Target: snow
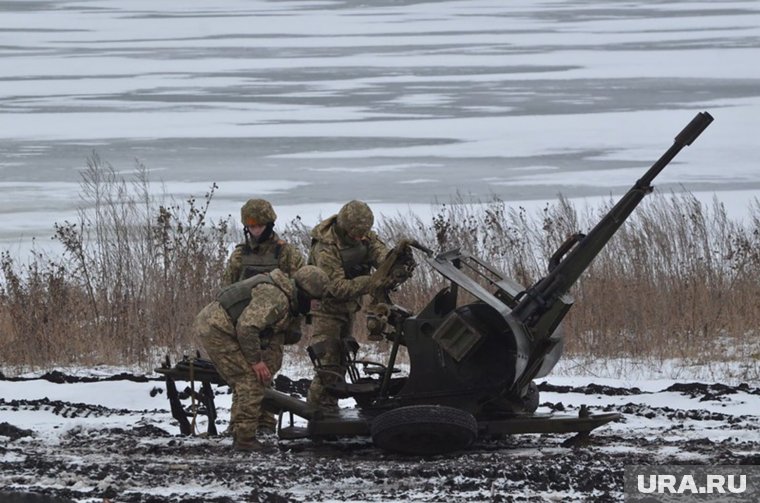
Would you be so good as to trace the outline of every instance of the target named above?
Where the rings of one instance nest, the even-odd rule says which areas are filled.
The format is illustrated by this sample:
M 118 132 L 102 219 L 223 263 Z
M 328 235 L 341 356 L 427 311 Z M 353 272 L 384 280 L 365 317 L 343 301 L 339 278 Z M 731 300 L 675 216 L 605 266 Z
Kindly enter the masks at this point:
M 658 177 L 657 183 L 688 190 L 708 205 L 716 198 L 734 218 L 742 218 L 760 193 L 757 147 L 760 118 L 760 7 L 756 1 L 697 2 L 683 1 L 650 2 L 495 0 L 371 3 L 329 1 L 199 0 L 187 4 L 141 0 L 13 2 L 3 7 L 0 19 L 0 220 L 0 247 L 23 257 L 33 248 L 46 248 L 55 222 L 77 220 L 79 172 L 93 148 L 127 177 L 137 156 L 161 187 L 178 200 L 202 196 L 215 181 L 219 187 L 209 213 L 213 219 L 237 214 L 242 200 L 259 196 L 273 200 L 281 223 L 298 217 L 311 226 L 360 193 L 380 218 L 410 213 L 429 221 L 437 202 L 461 190 L 483 200 L 492 194 L 533 211 L 563 192 L 575 203 L 594 206 L 631 185 L 662 152 L 696 112 L 708 110 L 717 120 Z M 760 395 L 740 390 L 711 401 L 666 389 L 679 382 L 740 384 L 743 376 L 759 375 L 749 362 L 718 362 L 686 369 L 680 362 L 583 361 L 566 358 L 545 381 L 551 385 L 579 388 L 594 384 L 642 391 L 628 395 L 544 392 L 539 413 L 560 401 L 571 414 L 581 406 L 635 411 L 599 430 L 599 437 L 644 438 L 653 444 L 602 442 L 591 450 L 608 456 L 650 454 L 653 460 L 710 461 L 706 453 L 683 447 L 686 441 L 705 439 L 757 453 Z M 161 382 L 104 381 L 61 385 L 37 379 L 22 381 L 0 380 L 0 422 L 34 430 L 34 437 L 0 442 L 0 464 L 20 465 L 27 459 L 14 445 L 52 450 L 69 436 L 149 424 L 176 434 L 166 398 Z M 482 491 L 459 492 L 458 497 L 476 499 L 492 491 L 559 501 L 583 501 L 590 494 L 576 490 L 532 492 L 501 480 Z M 148 488 L 155 494 L 240 498 L 246 491 L 217 482 Z M 115 482 L 108 477 L 97 484 L 52 474 L 37 481 L 39 487 L 75 488 L 94 494 L 88 501 L 104 501 L 100 493 Z M 499 454 L 507 458 L 562 452 L 554 443 L 532 440 Z M 735 421 L 670 417 L 664 409 L 728 416 Z M 282 371 L 293 378 L 310 377 L 310 369 L 297 358 Z M 290 487 L 290 494 L 305 501 L 314 492 L 313 482 Z M 109 376 L 121 369 L 64 369 L 69 374 Z M 222 420 L 229 416 L 230 394 L 216 396 Z M 373 496 L 371 486 L 353 478 L 340 483 Z M 47 399 L 56 403 L 14 408 L 9 402 Z M 424 499 L 422 492 L 400 497 L 386 490 L 386 500 Z M 204 438 L 182 439 L 182 445 L 206 446 Z M 140 439 L 163 447 L 177 438 Z M 1 474 L 0 487 L 17 486 Z M 229 449 L 229 438 L 211 445 Z M 76 456 L 58 460 L 77 464 Z
M 641 380 L 553 375 L 539 381 L 541 386 L 571 386 L 574 392 L 543 391 L 538 413 L 552 413 L 552 404 L 562 402 L 565 414 L 576 414 L 582 404 L 588 405 L 592 413 L 612 410 L 622 412 L 623 420 L 600 427 L 591 435 L 599 441 L 584 449 L 590 455 L 602 457 L 647 457 L 652 462 L 703 464 L 711 459 L 705 453 L 685 446 L 707 442 L 731 446 L 735 453 L 757 454 L 757 431 L 760 426 L 760 394 L 757 388 L 747 388 L 706 401 L 703 396 L 665 390 L 677 383 L 690 381 L 658 378 Z M 178 429 L 168 409 L 168 404 L 161 380 L 138 382 L 126 380 L 56 384 L 28 375 L 28 380 L 14 381 L 0 380 L 0 425 L 6 423 L 34 431 L 32 436 L 6 441 L 0 452 L 0 462 L 7 466 L 21 466 L 33 453 L 51 449 L 64 465 L 77 465 L 81 461 L 70 451 L 73 438 L 94 438 L 144 426 L 160 428 L 173 436 L 139 439 L 140 444 L 149 450 L 172 452 L 180 447 L 201 452 L 212 447 L 231 452 L 230 438 L 177 437 Z M 78 491 L 80 501 L 90 501 L 80 495 L 89 493 L 94 498 L 119 486 L 122 496 L 148 494 L 169 498 L 199 495 L 205 498 L 241 498 L 241 489 L 222 481 L 209 480 L 147 488 L 124 480 L 116 481 L 111 474 L 96 483 L 81 480 L 74 474 L 52 472 L 28 485 L 20 485 L 0 475 L 0 487 L 37 490 L 41 488 Z M 349 476 L 337 481 L 308 482 L 293 480 L 286 493 L 299 501 L 307 501 L 319 494 L 364 495 L 372 501 L 381 493 L 387 501 L 400 501 L 397 484 L 379 485 L 362 477 Z M 551 436 L 517 435 L 503 450 L 477 449 L 466 456 L 486 462 L 495 452 L 506 459 L 534 458 L 538 451 L 544 456 L 567 456 L 568 451 L 558 446 Z M 446 485 L 462 488 L 455 494 L 462 499 L 480 498 L 483 490 L 503 494 L 506 480 L 497 478 L 473 491 L 472 474 L 464 472 L 459 475 L 448 475 Z M 508 484 L 509 493 L 568 501 L 585 501 L 591 494 L 583 491 L 535 491 Z M 631 391 L 626 395 L 589 394 L 578 390 L 592 383 Z M 229 417 L 230 397 L 222 387 L 216 399 L 222 429 Z M 197 467 L 199 461 L 180 457 L 167 460 L 169 472 Z M 373 463 L 376 470 L 394 470 L 393 466 L 415 466 L 413 458 L 385 465 L 384 455 Z M 117 369 L 75 369 L 78 377 L 115 375 Z M 284 456 L 298 455 L 303 441 L 279 441 Z M 428 498 L 429 492 L 415 492 L 413 483 L 404 497 L 409 499 Z M 294 359 L 289 369 L 302 373 L 310 372 Z M 198 416 L 198 432 L 206 431 L 205 416 Z M 208 469 L 223 461 L 209 453 Z M 341 407 L 353 407 L 351 400 L 342 400 Z M 345 439 L 340 442 L 348 446 L 357 441 Z M 97 462 L 90 453 L 86 463 Z M 417 479 L 420 488 L 427 484 L 423 479 Z M 345 466 L 351 467 L 350 455 Z M 356 497 L 349 500 L 362 501 L 362 497 Z M 365 470 L 359 464 L 354 470 Z

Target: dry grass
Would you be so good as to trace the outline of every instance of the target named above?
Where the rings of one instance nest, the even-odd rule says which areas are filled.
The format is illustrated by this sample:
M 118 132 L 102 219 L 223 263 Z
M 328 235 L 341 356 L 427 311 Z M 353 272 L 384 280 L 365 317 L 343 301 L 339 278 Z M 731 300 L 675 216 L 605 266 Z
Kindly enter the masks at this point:
M 37 252 L 24 267 L 6 253 L 0 261 L 0 351 L 5 369 L 47 368 L 58 365 L 127 364 L 151 368 L 166 351 L 176 357 L 197 347 L 188 330 L 193 318 L 218 287 L 229 244 L 239 239 L 239 233 L 229 221 L 208 222 L 205 215 L 213 197 L 214 185 L 202 201 L 168 202 L 151 195 L 145 169 L 139 165 L 135 179 L 125 180 L 94 156 L 82 179 L 79 221 L 56 224 L 56 238 L 66 250 L 63 258 L 51 258 Z M 690 362 L 722 361 L 731 358 L 758 362 L 756 331 L 760 321 L 760 206 L 753 204 L 747 224 L 731 220 L 719 203 L 706 207 L 689 194 L 655 195 L 649 196 L 597 258 L 572 291 L 577 303 L 565 321 L 569 354 L 589 358 L 682 358 Z M 569 234 L 590 229 L 613 202 L 599 208 L 578 209 L 562 198 L 533 215 L 521 208 L 512 209 L 499 200 L 468 205 L 461 198 L 439 207 L 431 223 L 411 214 L 383 220 L 377 231 L 390 244 L 402 236 L 414 237 L 437 251 L 457 247 L 485 258 L 526 286 L 545 274 L 546 260 Z M 428 267 L 418 267 L 414 277 L 394 295 L 394 301 L 414 311 L 421 309 L 443 283 Z M 287 224 L 279 233 L 306 253 L 309 227 L 299 220 Z
M 131 182 L 120 178 L 111 167 L 94 157 L 89 161 L 81 186 L 81 208 L 78 221 L 55 224 L 55 237 L 64 247 L 64 256 L 58 259 L 35 255 L 29 266 L 19 267 L 7 253 L 2 258 L 3 283 L 0 298 L 3 331 L 0 344 L 5 366 L 28 368 L 73 364 L 132 364 L 147 366 L 154 364 L 156 349 L 190 347 L 189 327 L 196 312 L 208 301 L 216 288 L 227 253 L 227 222 L 211 223 L 205 220 L 206 211 L 213 195 L 213 187 L 201 204 L 194 200 L 166 204 L 151 196 L 144 168 L 138 165 L 138 174 Z

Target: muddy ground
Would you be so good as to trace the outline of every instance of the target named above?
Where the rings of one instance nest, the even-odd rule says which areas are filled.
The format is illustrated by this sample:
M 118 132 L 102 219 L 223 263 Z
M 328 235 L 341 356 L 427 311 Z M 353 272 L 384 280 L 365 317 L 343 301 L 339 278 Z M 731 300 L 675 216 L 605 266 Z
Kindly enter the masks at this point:
M 572 435 L 518 435 L 498 440 L 482 440 L 466 452 L 424 458 L 394 455 L 377 450 L 370 441 L 351 439 L 317 443 L 307 440 L 273 442 L 269 452 L 249 454 L 232 452 L 230 438 L 182 437 L 174 424 L 166 424 L 167 410 L 141 411 L 143 420 L 124 428 L 74 428 L 53 439 L 35 433 L 33 424 L 0 423 L 0 492 L 12 490 L 57 497 L 56 501 L 156 503 L 175 502 L 396 501 L 576 501 L 607 502 L 623 500 L 623 468 L 635 464 L 760 464 L 760 409 L 754 414 L 732 414 L 732 406 L 757 400 L 760 390 L 747 385 L 729 386 L 698 383 L 679 383 L 657 392 L 643 392 L 636 388 L 554 386 L 541 384 L 542 408 L 576 415 L 580 403 L 602 403 L 593 410 L 622 412 L 622 421 L 598 429 L 585 446 L 564 447 L 562 443 Z M 54 400 L 0 400 L 0 410 L 43 411 L 66 417 L 114 418 L 136 412 Z M 681 397 L 693 406 L 686 408 L 650 405 L 656 395 Z M 280 385 L 296 391 L 304 385 L 281 379 Z M 156 380 L 153 394 L 162 386 Z

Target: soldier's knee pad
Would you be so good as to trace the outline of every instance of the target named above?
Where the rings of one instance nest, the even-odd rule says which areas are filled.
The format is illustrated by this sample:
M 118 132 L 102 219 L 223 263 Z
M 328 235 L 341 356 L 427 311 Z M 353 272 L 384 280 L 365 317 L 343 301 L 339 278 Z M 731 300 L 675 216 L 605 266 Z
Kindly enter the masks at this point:
M 314 366 L 336 365 L 340 363 L 342 354 L 341 341 L 337 339 L 328 339 L 315 342 L 306 348 Z

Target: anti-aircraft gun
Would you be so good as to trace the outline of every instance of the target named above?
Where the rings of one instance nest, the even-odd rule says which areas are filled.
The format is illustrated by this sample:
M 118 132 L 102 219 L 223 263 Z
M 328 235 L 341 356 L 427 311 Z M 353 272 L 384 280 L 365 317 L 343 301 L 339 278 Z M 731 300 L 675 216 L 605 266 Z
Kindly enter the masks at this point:
M 563 338 L 557 327 L 574 303 L 568 291 L 646 195 L 653 190 L 652 181 L 683 147 L 690 145 L 714 119 L 706 112 L 699 113 L 676 137 L 674 143 L 633 186 L 588 234 L 571 235 L 549 259 L 547 275 L 527 289 L 478 257 L 452 250 L 435 255 L 415 242 L 401 241 L 387 270 L 403 276 L 404 267 L 411 273 L 410 251 L 413 246 L 428 253 L 423 261 L 449 282 L 417 315 L 392 304 L 388 296 L 378 289 L 379 308 L 369 314 L 375 336 L 382 335 L 393 344 L 386 364 L 356 360 L 356 346 L 347 342 L 345 351 L 349 366 L 349 381 L 330 386 L 329 391 L 339 398 L 353 398 L 357 407 L 340 410 L 337 415 L 326 415 L 299 398 L 268 389 L 263 406 L 280 413 L 279 438 L 325 438 L 345 436 L 371 436 L 375 444 L 384 449 L 415 454 L 439 453 L 466 448 L 478 437 L 523 433 L 578 433 L 575 439 L 582 439 L 592 430 L 620 417 L 618 413 L 591 414 L 584 405 L 577 416 L 534 413 L 539 404 L 537 387 L 532 380 L 548 375 L 562 354 Z M 165 374 L 174 416 L 187 434 L 189 412 L 179 404 L 174 380 L 196 378 L 207 392 L 198 395 L 212 429 L 215 410 L 209 383 L 224 383 L 208 362 L 188 359 L 172 367 L 168 363 L 156 371 Z M 408 377 L 396 377 L 396 359 L 400 346 L 406 346 L 410 361 Z M 460 289 L 469 293 L 475 300 L 460 306 Z M 377 285 L 395 286 L 394 280 Z M 297 425 L 294 416 L 303 418 Z

